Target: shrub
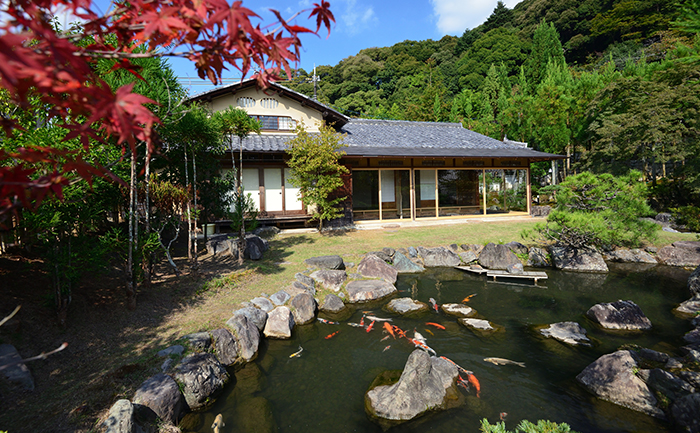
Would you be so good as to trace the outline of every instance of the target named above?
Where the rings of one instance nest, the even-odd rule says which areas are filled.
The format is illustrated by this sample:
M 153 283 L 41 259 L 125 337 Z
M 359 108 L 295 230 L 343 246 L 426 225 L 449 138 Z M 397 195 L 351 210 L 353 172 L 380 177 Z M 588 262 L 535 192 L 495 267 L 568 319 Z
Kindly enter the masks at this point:
M 550 421 L 540 420 L 535 424 L 527 420 L 523 420 L 512 433 L 575 433 L 568 424 L 564 423 L 558 424 Z M 481 431 L 484 433 L 511 433 L 505 429 L 505 423 L 501 422 L 491 425 L 486 418 L 481 421 Z

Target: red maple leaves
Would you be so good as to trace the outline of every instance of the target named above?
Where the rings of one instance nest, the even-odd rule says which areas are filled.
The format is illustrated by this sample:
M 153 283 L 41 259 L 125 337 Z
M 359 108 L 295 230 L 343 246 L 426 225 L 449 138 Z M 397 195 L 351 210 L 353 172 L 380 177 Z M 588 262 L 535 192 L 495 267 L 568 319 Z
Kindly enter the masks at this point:
M 225 0 L 133 0 L 115 2 L 108 13 L 101 13 L 91 0 L 9 0 L 4 21 L 0 25 L 0 85 L 8 90 L 11 103 L 28 108 L 30 97 L 37 97 L 50 107 L 49 118 L 69 130 L 66 139 L 80 138 L 84 146 L 89 146 L 91 140 L 104 140 L 109 136 L 119 144 L 127 143 L 133 149 L 139 141 L 152 146 L 152 129 L 159 119 L 143 105 L 154 102 L 132 92 L 133 84 L 112 90 L 95 72 L 94 64 L 97 58 L 114 58 L 120 67 L 139 75 L 129 62 L 133 58 L 173 56 L 187 58 L 195 64 L 200 77 L 220 82 L 223 71 L 232 67 L 245 76 L 255 67 L 259 84 L 264 87 L 284 70 L 290 74 L 290 62 L 299 61 L 300 33 L 317 33 L 323 25 L 329 30 L 334 19 L 329 3 L 323 0 L 311 10 L 309 18 L 316 17 L 316 31 L 290 24 L 275 10 L 277 22 L 265 27 L 252 22 L 261 18 L 238 0 L 230 4 Z M 47 194 L 59 197 L 71 173 L 90 179 L 92 175 L 106 175 L 105 171 L 50 148 L 22 149 L 11 155 L 5 151 L 0 154 L 3 161 L 13 158 L 13 163 L 0 168 L 0 215 L 20 205 L 38 204 Z M 58 31 L 51 19 L 51 11 L 60 6 L 83 22 L 76 31 Z M 69 161 L 56 166 L 55 174 L 38 177 L 29 164 L 35 160 L 37 154 L 44 155 L 46 162 Z M 20 126 L 6 116 L 1 123 L 7 135 Z

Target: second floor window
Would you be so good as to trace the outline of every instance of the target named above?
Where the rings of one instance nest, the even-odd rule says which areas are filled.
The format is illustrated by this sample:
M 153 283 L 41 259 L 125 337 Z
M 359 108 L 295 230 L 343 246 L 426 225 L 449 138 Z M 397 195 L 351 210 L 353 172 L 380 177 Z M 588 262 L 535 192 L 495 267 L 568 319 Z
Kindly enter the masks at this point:
M 280 116 L 271 116 L 251 115 L 250 117 L 259 121 L 262 126 L 262 130 L 284 130 L 288 131 L 293 130 L 296 126 L 296 121 L 290 117 Z

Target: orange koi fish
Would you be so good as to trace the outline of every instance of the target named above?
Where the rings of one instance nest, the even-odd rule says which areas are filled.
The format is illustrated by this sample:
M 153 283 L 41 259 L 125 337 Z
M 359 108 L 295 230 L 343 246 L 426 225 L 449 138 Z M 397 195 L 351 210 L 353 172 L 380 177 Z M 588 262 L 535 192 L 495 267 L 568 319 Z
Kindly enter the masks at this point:
M 373 320 L 368 327 L 367 326 L 366 332 L 370 332 L 372 329 L 375 322 Z
M 385 330 L 395 339 L 396 337 L 392 327 L 388 322 L 384 322 L 383 325 Z
M 477 398 L 480 398 L 480 384 L 478 380 L 473 373 L 471 373 L 467 375 L 467 377 L 469 384 L 473 386 L 476 390 L 476 394 Z
M 360 325 L 364 327 L 365 325 L 364 321 L 365 317 L 364 315 L 363 315 L 360 322 Z
M 460 302 L 465 303 L 469 302 L 472 297 L 476 296 L 476 293 L 472 294 L 466 297 Z
M 396 334 L 400 335 L 398 336 L 401 337 L 406 338 L 406 335 L 404 331 L 397 326 L 394 325 L 393 328 Z
M 442 325 L 432 322 L 426 322 L 426 325 L 434 326 L 435 327 L 442 330 L 443 330 L 447 329 Z
M 449 362 L 455 366 L 459 371 L 463 372 L 468 375 L 472 375 L 473 374 L 471 371 L 467 370 L 460 366 L 450 359 L 444 356 L 440 356 L 440 358 Z
M 339 330 L 335 332 L 326 336 L 325 339 L 329 339 L 333 337 L 339 333 L 341 331 Z

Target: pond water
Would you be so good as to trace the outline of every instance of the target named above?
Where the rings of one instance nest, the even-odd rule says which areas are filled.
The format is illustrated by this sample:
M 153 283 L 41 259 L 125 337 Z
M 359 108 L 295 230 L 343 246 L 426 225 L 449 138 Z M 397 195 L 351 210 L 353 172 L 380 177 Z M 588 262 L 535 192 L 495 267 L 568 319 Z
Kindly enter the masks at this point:
M 476 293 L 469 303 L 483 317 L 506 328 L 506 333 L 495 337 L 479 337 L 458 323 L 455 318 L 433 312 L 414 320 L 384 313 L 378 305 L 371 309 L 378 317 L 391 317 L 396 325 L 407 331 L 418 330 L 437 353 L 474 372 L 481 385 L 481 398 L 466 392 L 466 405 L 396 427 L 393 432 L 478 432 L 481 418 L 487 418 L 492 423 L 498 421 L 500 412 L 507 412 L 506 425 L 511 430 L 523 419 L 534 421 L 544 419 L 568 423 L 577 432 L 671 432 L 669 425 L 653 418 L 594 398 L 576 383 L 575 376 L 601 355 L 612 352 L 624 344 L 635 344 L 675 355 L 677 347 L 683 346 L 682 335 L 690 329 L 689 322 L 673 316 L 672 309 L 688 297 L 686 284 L 689 273 L 681 269 L 659 266 L 649 268 L 617 265 L 607 274 L 587 274 L 548 270 L 549 279 L 537 286 L 486 281 L 484 277 L 449 269 L 432 269 L 418 275 L 400 275 L 396 285 L 400 296 L 427 302 L 431 296 L 440 303 L 458 303 L 468 295 Z M 364 395 L 374 378 L 385 369 L 401 370 L 413 348 L 405 339 L 380 341 L 385 335 L 377 324 L 371 332 L 348 326 L 345 322 L 359 322 L 363 312 L 359 310 L 339 325 L 313 324 L 295 328 L 293 338 L 287 341 L 266 341 L 262 344 L 259 359 L 235 373 L 235 378 L 209 411 L 188 418 L 191 431 L 208 432 L 216 414 L 221 413 L 227 426 L 221 432 L 381 432 L 380 427 L 368 420 L 364 408 Z M 635 334 L 610 334 L 595 327 L 584 314 L 595 303 L 631 300 L 638 304 L 653 324 L 652 331 Z M 584 327 L 595 344 L 591 347 L 573 348 L 539 336 L 531 327 L 561 321 L 576 321 Z M 526 363 L 526 368 L 511 365 L 497 366 L 484 361 L 485 357 L 500 357 Z M 424 325 L 429 321 L 445 325 L 443 330 Z M 300 357 L 289 358 L 300 346 L 304 349 Z M 339 334 L 330 339 L 323 338 L 339 329 Z

